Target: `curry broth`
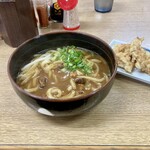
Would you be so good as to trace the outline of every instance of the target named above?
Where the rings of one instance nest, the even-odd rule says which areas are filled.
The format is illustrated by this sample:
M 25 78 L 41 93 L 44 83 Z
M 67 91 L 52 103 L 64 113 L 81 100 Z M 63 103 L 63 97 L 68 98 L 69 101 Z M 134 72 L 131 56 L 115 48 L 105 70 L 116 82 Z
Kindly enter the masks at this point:
M 84 83 L 76 83 L 76 79 L 77 77 L 76 73 L 68 71 L 63 71 L 59 68 L 57 68 L 57 67 L 51 70 L 52 74 L 50 78 L 48 74 L 44 72 L 44 71 L 39 65 L 38 68 L 40 71 L 40 73 L 38 75 L 36 81 L 35 79 L 36 85 L 39 88 L 35 91 L 31 92 L 33 94 L 41 97 L 48 98 L 46 94 L 49 88 L 55 88 L 55 87 L 61 90 L 62 92 L 62 97 L 69 94 L 71 90 L 75 90 L 76 94 L 76 96 L 85 95 L 89 94 L 90 93 L 98 88 L 103 86 L 107 81 L 108 80 L 105 80 L 98 84 L 97 83 L 92 81 L 93 80 L 84 79 Z M 99 60 L 102 62 L 98 63 L 99 70 L 98 74 L 98 78 L 103 78 L 105 72 L 109 79 L 110 75 L 110 70 L 108 65 L 106 61 L 101 56 L 94 52 L 91 53 L 91 51 L 82 49 L 84 52 L 85 57 L 87 56 L 88 58 L 88 55 L 91 60 L 94 59 Z M 23 89 L 27 89 L 28 87 L 35 87 L 35 83 L 34 82 L 34 86 L 32 82 L 30 82 L 31 80 L 25 84 L 22 85 L 20 81 L 19 79 L 17 82 L 19 86 L 23 88 Z M 71 87 L 70 89 L 70 84 L 71 80 L 75 81 L 76 85 L 76 89 L 75 89 Z M 94 70 L 97 68 L 94 66 L 91 68 Z M 92 87 L 93 88 L 88 88 L 88 86 Z M 52 93 L 55 95 L 55 92 Z M 30 83 L 30 86 L 29 85 Z

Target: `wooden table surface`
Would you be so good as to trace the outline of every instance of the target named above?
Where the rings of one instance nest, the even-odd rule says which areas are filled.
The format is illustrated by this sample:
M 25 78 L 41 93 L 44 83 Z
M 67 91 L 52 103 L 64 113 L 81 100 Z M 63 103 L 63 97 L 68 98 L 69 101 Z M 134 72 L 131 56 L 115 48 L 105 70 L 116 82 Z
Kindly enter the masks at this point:
M 11 85 L 7 75 L 7 62 L 11 54 L 15 49 L 5 44 L 4 41 L 0 40 L 0 143 L 2 147 L 7 149 L 10 146 L 22 145 L 23 146 L 58 145 L 87 146 L 91 145 L 94 146 L 109 145 L 108 149 L 114 145 L 134 146 L 138 145 L 143 146 L 150 145 L 150 86 L 125 77 L 121 75 L 117 75 L 113 86 L 107 97 L 99 104 L 88 112 L 84 114 L 75 117 L 57 118 L 50 117 L 39 114 L 24 104 L 22 100 L 15 93 Z M 79 0 L 78 9 L 81 28 L 76 32 L 85 32 L 96 36 L 104 40 L 109 43 L 114 39 L 122 40 L 129 42 L 138 36 L 140 37 L 144 37 L 143 45 L 150 46 L 150 0 L 114 0 L 113 10 L 109 13 L 99 13 L 94 11 L 93 0 Z M 63 30 L 61 23 L 54 23 L 50 22 L 49 28 L 41 30 L 41 34 L 54 31 L 59 31 Z M 106 148 L 102 147 L 100 148 L 104 149 Z

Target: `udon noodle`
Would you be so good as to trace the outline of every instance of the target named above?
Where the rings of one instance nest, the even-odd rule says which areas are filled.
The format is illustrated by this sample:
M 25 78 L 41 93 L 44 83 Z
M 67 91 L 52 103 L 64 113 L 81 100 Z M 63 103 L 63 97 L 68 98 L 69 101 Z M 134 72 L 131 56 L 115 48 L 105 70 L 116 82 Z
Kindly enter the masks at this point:
M 45 98 L 63 99 L 77 97 L 89 94 L 89 93 L 93 92 L 104 85 L 109 80 L 110 74 L 109 66 L 103 58 L 95 52 L 84 49 L 78 48 L 74 46 L 65 46 L 67 47 L 58 48 L 55 50 L 48 50 L 43 53 L 36 54 L 32 60 L 22 68 L 17 78 L 17 84 L 26 91 L 32 94 Z

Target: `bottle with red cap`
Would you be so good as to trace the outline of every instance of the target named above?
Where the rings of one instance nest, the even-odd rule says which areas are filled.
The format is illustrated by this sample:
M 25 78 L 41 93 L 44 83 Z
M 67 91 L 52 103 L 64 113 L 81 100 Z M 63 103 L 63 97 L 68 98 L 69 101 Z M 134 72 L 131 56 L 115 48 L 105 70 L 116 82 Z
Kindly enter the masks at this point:
M 75 30 L 79 28 L 80 26 L 78 14 L 76 6 L 77 6 L 78 0 L 58 0 L 58 5 L 64 10 L 63 17 L 63 25 L 64 29 L 69 30 Z

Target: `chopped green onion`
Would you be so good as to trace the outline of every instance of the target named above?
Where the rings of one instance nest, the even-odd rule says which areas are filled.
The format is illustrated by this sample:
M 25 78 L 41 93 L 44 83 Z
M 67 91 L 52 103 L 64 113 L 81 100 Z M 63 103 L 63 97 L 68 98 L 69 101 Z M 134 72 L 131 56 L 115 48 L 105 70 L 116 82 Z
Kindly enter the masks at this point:
M 59 48 L 57 49 L 59 53 L 58 57 L 57 55 L 57 59 L 58 59 L 62 60 L 66 69 L 70 71 L 74 71 L 79 70 L 86 74 L 90 74 L 92 72 L 92 68 L 91 66 L 84 57 L 84 53 L 80 50 L 74 46 L 65 46 L 67 47 Z

